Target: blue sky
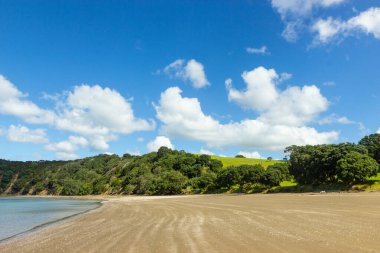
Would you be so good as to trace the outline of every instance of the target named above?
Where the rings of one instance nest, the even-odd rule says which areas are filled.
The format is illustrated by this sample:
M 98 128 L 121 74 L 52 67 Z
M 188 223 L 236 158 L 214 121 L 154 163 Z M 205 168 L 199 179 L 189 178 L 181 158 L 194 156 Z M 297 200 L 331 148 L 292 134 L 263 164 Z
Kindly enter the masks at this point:
M 16 160 L 70 159 L 103 153 L 123 153 L 143 154 L 163 145 L 196 153 L 211 153 L 231 156 L 240 153 L 252 157 L 283 157 L 282 149 L 289 145 L 347 142 L 356 142 L 365 135 L 380 131 L 380 5 L 378 1 L 331 0 L 189 1 L 41 1 L 0 1 L 0 141 L 0 158 Z

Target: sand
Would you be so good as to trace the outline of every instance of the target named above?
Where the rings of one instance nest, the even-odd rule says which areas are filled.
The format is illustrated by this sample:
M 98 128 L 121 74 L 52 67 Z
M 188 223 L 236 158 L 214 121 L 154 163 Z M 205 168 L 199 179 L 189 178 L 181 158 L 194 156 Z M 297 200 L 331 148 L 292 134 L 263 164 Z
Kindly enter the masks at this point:
M 5 253 L 37 252 L 42 253 L 76 252 L 80 253 L 93 252 L 137 252 L 141 253 L 148 252 L 239 252 L 266 253 L 297 252 L 320 253 L 337 252 L 380 252 L 380 193 L 333 194 L 283 194 L 182 196 L 166 197 L 131 197 L 113 198 L 107 201 L 99 208 L 89 212 L 37 230 L 28 234 L 0 244 L 0 252 Z

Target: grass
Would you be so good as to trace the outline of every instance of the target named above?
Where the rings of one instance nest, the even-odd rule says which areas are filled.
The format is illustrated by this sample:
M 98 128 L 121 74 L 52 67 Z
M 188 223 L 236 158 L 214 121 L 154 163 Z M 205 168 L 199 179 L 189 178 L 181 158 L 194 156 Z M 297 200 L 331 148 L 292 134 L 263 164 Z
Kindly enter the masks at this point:
M 243 158 L 227 157 L 223 157 L 212 155 L 214 156 L 210 156 L 214 159 L 220 160 L 223 164 L 223 168 L 224 167 L 243 165 L 253 165 L 260 164 L 265 168 L 266 168 L 270 165 L 272 165 L 276 163 L 282 162 L 284 161 L 274 160 L 261 159 L 247 158 Z
M 297 182 L 293 181 L 284 181 L 280 183 L 280 187 L 293 187 L 298 185 Z
M 363 190 L 376 191 L 380 191 L 380 173 L 377 174 L 377 175 L 370 178 L 363 184 L 354 185 L 352 188 L 355 190 Z

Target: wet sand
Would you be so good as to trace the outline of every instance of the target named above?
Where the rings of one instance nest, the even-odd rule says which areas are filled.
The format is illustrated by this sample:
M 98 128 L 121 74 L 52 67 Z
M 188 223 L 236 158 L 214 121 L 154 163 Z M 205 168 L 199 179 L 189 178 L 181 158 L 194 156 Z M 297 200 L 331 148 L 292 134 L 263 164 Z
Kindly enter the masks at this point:
M 340 194 L 283 194 L 182 196 L 166 197 L 126 197 L 109 199 L 102 207 L 59 223 L 38 230 L 21 237 L 0 244 L 0 252 L 5 253 L 35 252 L 42 253 L 76 252 L 80 253 L 93 252 L 137 252 L 141 253 L 150 252 L 240 252 L 264 253 L 291 252 L 325 253 L 332 252 L 380 252 L 380 193 Z

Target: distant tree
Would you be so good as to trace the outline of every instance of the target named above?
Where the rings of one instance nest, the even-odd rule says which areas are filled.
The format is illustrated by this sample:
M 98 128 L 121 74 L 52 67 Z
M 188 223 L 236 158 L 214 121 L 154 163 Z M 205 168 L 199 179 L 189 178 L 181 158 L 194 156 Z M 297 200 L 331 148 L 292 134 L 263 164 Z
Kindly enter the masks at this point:
M 166 156 L 172 152 L 172 150 L 164 146 L 162 146 L 162 148 L 161 146 L 157 152 L 157 158 L 159 159 Z
M 239 154 L 234 157 L 236 158 L 247 158 L 243 155 Z
M 380 164 L 380 134 L 378 133 L 374 134 L 372 134 L 368 136 L 366 136 L 362 139 L 359 141 L 359 145 L 362 145 L 366 147 L 368 151 L 369 156 L 373 158 Z
M 273 160 L 273 158 L 272 157 L 268 157 L 267 160 Z
M 376 175 L 379 170 L 379 166 L 377 162 L 372 158 L 367 155 L 361 154 L 357 152 L 350 152 L 341 159 L 337 163 L 337 168 L 339 171 L 338 177 L 344 182 L 347 183 L 363 182 L 367 178 Z
M 196 160 L 197 160 L 196 162 L 202 166 L 208 166 L 211 159 L 211 156 L 209 155 L 203 154 L 199 156 Z

